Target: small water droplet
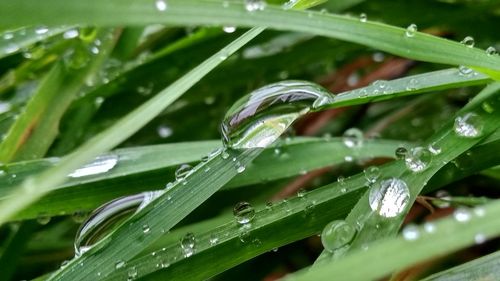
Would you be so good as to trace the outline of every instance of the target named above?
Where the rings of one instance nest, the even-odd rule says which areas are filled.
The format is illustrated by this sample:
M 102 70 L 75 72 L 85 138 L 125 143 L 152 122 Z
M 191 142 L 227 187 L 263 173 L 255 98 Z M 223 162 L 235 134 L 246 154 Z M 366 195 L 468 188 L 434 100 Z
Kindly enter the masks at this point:
M 342 138 L 344 145 L 350 148 L 358 148 L 362 147 L 363 143 L 363 132 L 360 130 L 356 128 L 351 128 L 347 130 L 344 133 Z
M 475 138 L 481 136 L 482 131 L 483 127 L 483 123 L 480 116 L 474 113 L 466 113 L 466 114 L 459 116 L 455 118 L 454 126 L 454 130 L 456 134 L 462 137 L 471 138 Z
M 410 224 L 403 228 L 402 233 L 404 239 L 407 240 L 412 241 L 417 239 L 420 237 L 420 233 L 418 228 L 416 225 Z
M 315 101 L 325 96 L 330 97 L 330 93 L 319 85 L 313 83 L 302 81 L 283 81 L 273 84 L 271 84 L 256 90 L 236 102 L 228 111 L 221 125 L 221 129 L 223 140 L 225 146 L 238 149 L 266 147 L 275 141 L 296 119 L 310 111 Z
M 442 201 L 436 202 L 434 202 L 434 206 L 435 205 L 439 208 L 448 208 L 450 205 L 451 196 L 450 195 L 446 190 L 438 190 L 440 191 L 436 192 L 436 197 L 440 199 Z
M 115 265 L 115 269 L 119 269 L 124 267 L 126 264 L 123 260 L 120 260 L 116 262 Z
M 242 225 L 247 224 L 251 222 L 255 216 L 255 211 L 251 204 L 247 202 L 239 202 L 234 206 L 233 210 L 233 214 L 237 222 L 237 223 Z
M 345 221 L 341 220 L 334 220 L 326 225 L 322 232 L 321 237 L 321 241 L 324 248 L 328 251 L 332 252 L 346 245 L 351 242 L 354 237 L 356 233 L 356 229 Z
M 432 154 L 426 148 L 420 147 L 413 147 L 405 156 L 405 163 L 408 169 L 414 172 L 419 172 L 423 171 L 428 168 L 432 158 Z
M 219 240 L 219 239 L 215 234 L 211 234 L 209 241 L 210 245 L 214 246 L 214 245 L 218 244 Z
M 460 207 L 454 211 L 453 215 L 456 221 L 464 223 L 470 220 L 471 218 L 471 214 L 468 208 Z
M 79 31 L 76 29 L 71 29 L 67 30 L 67 31 L 63 33 L 63 38 L 66 39 L 71 39 L 75 38 L 79 36 Z
M 171 136 L 173 132 L 171 128 L 165 125 L 160 125 L 159 127 L 158 125 L 157 131 L 158 135 L 162 138 L 167 138 Z
M 192 171 L 192 167 L 190 165 L 186 164 L 181 164 L 183 165 L 179 166 L 175 172 L 175 177 L 177 181 L 181 181 L 185 179 Z
M 471 68 L 461 65 L 459 67 L 459 75 L 467 77 L 469 77 L 473 74 L 473 70 Z
M 250 238 L 250 233 L 247 228 L 241 226 L 239 235 L 239 239 L 242 243 L 246 243 L 249 242 Z
M 498 55 L 498 53 L 496 49 L 492 46 L 489 47 L 485 50 L 487 51 L 485 51 L 488 56 Z
M 39 224 L 44 225 L 45 225 L 49 223 L 51 219 L 51 217 L 45 213 L 40 213 L 37 217 L 37 219 L 36 219 Z
M 379 167 L 375 166 L 371 166 L 365 169 L 364 168 L 364 173 L 365 177 L 369 183 L 375 183 L 380 176 L 381 174 Z
M 196 241 L 196 239 L 193 233 L 187 233 L 181 240 L 181 247 L 183 251 L 184 257 L 189 257 L 193 255 L 195 251 Z
M 138 272 L 136 267 L 134 266 L 129 269 L 127 275 L 128 273 L 128 277 L 127 280 L 130 281 L 136 279 L 138 276 Z
M 108 172 L 116 166 L 118 162 L 119 158 L 117 155 L 104 155 L 96 158 L 93 162 L 89 163 L 78 169 L 68 175 L 69 177 L 76 178 L 93 175 L 96 175 Z
M 428 150 L 434 155 L 439 155 L 441 152 L 441 148 L 434 143 L 433 143 L 428 146 Z
M 142 226 L 142 230 L 144 234 L 149 234 L 151 230 L 151 227 L 150 229 L 149 225 L 146 224 Z
M 243 173 L 245 170 L 246 169 L 244 165 L 240 165 L 242 164 L 239 162 L 237 162 L 236 165 L 236 169 L 237 173 Z
M 227 33 L 232 33 L 236 31 L 236 27 L 232 26 L 224 26 L 223 29 L 224 32 Z
M 466 36 L 460 43 L 464 44 L 465 46 L 469 48 L 473 48 L 475 43 L 474 38 L 470 36 Z
M 87 213 L 83 211 L 77 211 L 73 213 L 72 218 L 74 222 L 78 223 L 82 223 L 86 219 L 87 215 Z
M 413 91 L 418 89 L 419 87 L 419 81 L 417 79 L 413 78 L 408 82 L 406 89 L 409 91 Z
M 370 189 L 369 196 L 369 204 L 372 210 L 376 212 L 381 216 L 386 217 L 394 217 L 400 215 L 405 209 L 408 204 L 410 198 L 410 194 L 407 185 L 403 180 L 396 178 L 389 178 L 376 184 Z
M 430 222 L 426 222 L 425 224 L 424 222 L 424 230 L 428 233 L 434 233 L 436 228 L 434 224 L 435 223 Z
M 395 155 L 397 159 L 405 159 L 405 157 L 408 152 L 408 150 L 404 147 L 398 147 L 395 151 Z
M 263 0 L 245 0 L 245 9 L 250 12 L 258 11 L 260 10 L 264 10 L 266 6 L 266 2 Z
M 50 30 L 45 26 L 40 26 L 35 29 L 35 33 L 39 35 L 42 35 L 48 32 Z
M 362 21 L 363 23 L 367 21 L 367 15 L 365 13 L 361 13 L 359 17 L 361 23 Z
M 476 244 L 483 244 L 487 239 L 487 237 L 482 233 L 478 233 L 474 236 L 474 240 Z
M 405 35 L 407 37 L 411 37 L 415 36 L 416 33 L 418 29 L 416 24 L 411 24 L 406 28 Z
M 486 212 L 484 208 L 480 206 L 473 209 L 475 215 L 479 217 L 483 217 L 484 216 Z
M 493 113 L 495 109 L 488 101 L 484 101 L 481 105 L 482 109 L 486 112 L 491 114 L 492 113 Z
M 155 2 L 155 6 L 158 11 L 162 12 L 167 10 L 168 6 L 167 2 L 164 0 L 156 0 Z

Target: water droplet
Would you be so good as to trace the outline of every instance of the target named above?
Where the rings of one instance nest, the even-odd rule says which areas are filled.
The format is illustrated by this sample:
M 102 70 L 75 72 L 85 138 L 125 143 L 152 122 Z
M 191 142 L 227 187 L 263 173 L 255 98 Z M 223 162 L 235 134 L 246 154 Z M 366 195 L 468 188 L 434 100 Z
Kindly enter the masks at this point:
M 483 123 L 479 115 L 472 113 L 466 113 L 466 114 L 459 116 L 455 118 L 454 126 L 454 130 L 456 134 L 462 137 L 471 138 L 475 138 L 480 136 L 482 132 L 483 127 Z
M 230 155 L 227 149 L 224 149 L 221 153 L 221 158 L 224 159 L 228 159 Z
M 181 181 L 185 179 L 192 171 L 192 167 L 190 165 L 186 164 L 181 164 L 183 165 L 179 166 L 175 172 L 175 177 L 177 181 Z
M 117 155 L 102 155 L 104 156 L 99 156 L 91 163 L 87 164 L 71 173 L 67 176 L 74 178 L 77 178 L 86 176 L 102 174 L 107 172 L 114 168 L 118 162 L 119 159 Z
M 413 37 L 416 33 L 418 29 L 416 24 L 411 24 L 406 28 L 405 35 L 407 37 Z
M 326 96 L 330 98 L 330 93 L 320 86 L 313 83 L 302 81 L 282 81 L 282 82 L 271 84 L 256 90 L 236 102 L 228 111 L 221 125 L 221 130 L 225 146 L 238 149 L 262 147 L 266 147 L 275 141 L 296 119 L 310 111 L 314 102 L 319 99 Z
M 363 143 L 363 132 L 360 130 L 356 128 L 351 128 L 347 130 L 344 133 L 342 138 L 344 145 L 350 148 L 358 148 L 362 147 Z
M 138 272 L 136 267 L 134 266 L 135 267 L 131 267 L 128 271 L 128 276 L 127 280 L 133 280 L 137 278 L 138 276 Z
M 210 245 L 214 246 L 214 245 L 218 244 L 219 240 L 219 239 L 215 234 L 211 234 L 210 237 L 209 241 Z
M 410 194 L 407 185 L 403 180 L 396 178 L 389 178 L 376 184 L 370 189 L 369 196 L 369 204 L 372 210 L 376 212 L 381 216 L 386 217 L 394 217 L 400 215 L 405 209 L 408 204 L 410 198 Z
M 487 239 L 487 237 L 482 233 L 478 233 L 474 236 L 474 240 L 476 244 L 480 244 L 484 243 Z
M 155 6 L 158 11 L 162 12 L 167 10 L 168 6 L 167 2 L 164 0 L 156 0 L 155 2 Z
M 342 220 L 334 220 L 326 225 L 322 232 L 321 237 L 321 241 L 324 248 L 328 251 L 332 252 L 346 245 L 352 241 L 356 233 L 356 229 L 352 226 L 346 222 Z
M 159 127 L 158 125 L 157 131 L 158 135 L 162 138 L 167 138 L 171 136 L 173 132 L 171 128 L 165 125 L 160 125 Z
M 142 229 L 144 234 L 149 234 L 151 230 L 152 229 L 148 226 L 150 225 L 144 224 L 146 225 L 143 225 Z
M 417 79 L 413 78 L 408 82 L 406 89 L 409 91 L 413 91 L 418 89 L 419 87 L 419 81 Z
M 187 233 L 181 240 L 181 247 L 185 258 L 192 256 L 194 254 L 195 250 L 196 243 L 196 239 L 193 233 Z
M 487 51 L 485 51 L 488 56 L 498 55 L 498 53 L 496 49 L 492 46 L 489 47 L 485 50 Z
M 460 207 L 454 211 L 453 215 L 456 221 L 464 223 L 470 220 L 471 218 L 471 214 L 468 208 Z
M 428 150 L 434 155 L 439 155 L 441 152 L 441 148 L 434 143 L 428 146 Z
M 431 222 L 428 222 L 424 223 L 424 230 L 428 233 L 434 233 L 436 228 L 434 224 Z
M 246 169 L 244 165 L 240 165 L 242 164 L 239 162 L 237 162 L 236 165 L 236 169 L 237 173 L 243 173 L 245 170 Z
M 115 269 L 119 269 L 124 267 L 126 264 L 123 260 L 120 260 L 116 262 L 115 265 Z
M 7 54 L 12 54 L 18 51 L 19 51 L 19 47 L 18 45 L 13 43 L 9 43 L 5 48 L 4 46 L 4 52 Z
M 434 202 L 434 206 L 435 205 L 439 208 L 448 208 L 450 205 L 451 196 L 450 195 L 446 190 L 438 190 L 440 191 L 436 192 L 436 197 L 440 199 L 442 201 L 436 202 Z
M 475 215 L 479 217 L 483 217 L 484 216 L 486 212 L 484 208 L 482 207 L 477 207 L 473 209 Z
M 42 35 L 48 32 L 50 30 L 46 27 L 44 26 L 40 26 L 35 29 L 35 33 L 39 35 Z
M 363 23 L 367 21 L 367 15 L 365 13 L 361 13 L 359 17 L 361 23 L 362 21 Z
M 380 176 L 381 174 L 379 167 L 375 166 L 370 166 L 364 170 L 364 173 L 365 177 L 369 183 L 375 183 Z
M 246 227 L 242 227 L 241 226 L 239 235 L 239 239 L 242 243 L 246 243 L 250 241 L 250 233 Z
M 464 44 L 466 47 L 473 48 L 475 43 L 474 38 L 470 36 L 466 36 L 460 43 Z
M 89 215 L 86 221 L 82 224 L 77 232 L 74 244 L 76 258 L 77 257 L 90 248 L 113 230 L 130 216 L 144 207 L 153 200 L 163 193 L 160 191 L 155 191 L 151 192 L 145 192 L 133 195 L 118 198 L 106 203 L 98 208 Z
M 232 33 L 236 31 L 236 27 L 232 26 L 224 26 L 223 29 L 224 32 L 227 33 Z
M 237 222 L 238 223 L 242 225 L 247 224 L 251 222 L 255 216 L 255 211 L 251 204 L 247 202 L 239 202 L 234 206 L 233 210 L 233 214 Z
M 417 226 L 412 224 L 410 224 L 403 228 L 402 233 L 404 239 L 407 240 L 411 241 L 415 240 L 419 238 L 420 234 L 419 230 Z
M 405 156 L 405 163 L 408 169 L 414 172 L 419 172 L 423 171 L 428 168 L 432 158 L 432 154 L 426 148 L 420 147 L 413 147 Z
M 395 151 L 395 155 L 397 159 L 405 159 L 405 157 L 408 152 L 408 150 L 404 147 L 398 147 Z
M 44 225 L 45 225 L 49 223 L 51 219 L 51 217 L 45 213 L 40 213 L 37 217 L 37 219 L 36 219 L 39 224 Z
M 75 38 L 79 36 L 79 31 L 76 29 L 71 29 L 67 30 L 67 31 L 63 33 L 63 38 L 66 39 L 71 39 Z
M 481 104 L 482 109 L 486 112 L 489 113 L 493 113 L 495 109 L 494 108 L 489 102 L 485 101 Z
M 87 213 L 83 211 L 77 211 L 73 213 L 72 218 L 74 222 L 78 223 L 82 223 L 86 219 L 87 215 Z
M 467 77 L 469 77 L 473 74 L 473 70 L 471 68 L 461 65 L 459 67 L 459 75 Z
M 245 0 L 245 9 L 250 12 L 262 10 L 264 10 L 266 6 L 266 2 L 263 0 Z

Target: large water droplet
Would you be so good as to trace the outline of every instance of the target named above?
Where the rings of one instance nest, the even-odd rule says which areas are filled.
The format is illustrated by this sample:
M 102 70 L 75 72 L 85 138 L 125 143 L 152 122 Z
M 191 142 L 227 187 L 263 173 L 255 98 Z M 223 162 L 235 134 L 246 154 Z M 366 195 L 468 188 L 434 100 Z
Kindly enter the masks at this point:
M 100 156 L 96 158 L 93 162 L 86 165 L 76 170 L 68 175 L 70 177 L 75 178 L 93 175 L 101 174 L 109 171 L 117 165 L 118 161 L 118 155 L 103 155 L 105 156 Z
M 181 239 L 180 243 L 182 251 L 183 251 L 184 257 L 189 257 L 193 255 L 195 251 L 196 241 L 196 239 L 193 233 L 188 233 Z
M 360 130 L 356 128 L 351 128 L 347 130 L 344 133 L 342 138 L 344 145 L 350 148 L 358 148 L 362 147 L 363 143 L 363 132 Z
M 483 127 L 483 123 L 479 115 L 472 113 L 467 113 L 467 114 L 455 117 L 454 127 L 454 131 L 460 136 L 468 138 L 473 138 L 478 137 L 481 135 Z
M 430 151 L 423 147 L 413 147 L 405 156 L 405 163 L 408 169 L 414 172 L 420 172 L 426 170 L 429 165 L 431 161 L 432 157 L 432 155 Z
M 261 10 L 264 10 L 266 5 L 266 2 L 263 0 L 245 0 L 245 9 L 250 12 Z
M 133 195 L 118 198 L 103 205 L 96 209 L 80 227 L 76 235 L 74 244 L 75 252 L 75 256 L 79 256 L 112 231 L 117 226 L 137 211 L 143 208 L 153 200 L 163 193 L 162 191 L 155 191 L 153 192 L 145 192 Z
M 403 180 L 396 178 L 389 178 L 378 183 L 371 188 L 369 194 L 369 203 L 372 210 L 376 212 L 380 215 L 384 217 L 393 217 L 397 216 L 403 212 L 408 204 L 410 198 L 410 194 L 407 185 Z
M 313 109 L 317 109 L 313 104 L 318 100 L 334 98 L 329 92 L 320 86 L 316 84 L 304 81 L 284 81 L 277 83 L 268 85 L 254 91 L 236 102 L 228 111 L 221 125 L 221 130 L 225 146 L 240 149 L 247 148 L 266 147 L 276 140 L 296 119 Z
M 247 202 L 239 202 L 234 206 L 233 210 L 233 214 L 237 222 L 238 223 L 243 225 L 251 222 L 255 216 L 255 211 L 251 204 Z
M 336 220 L 327 224 L 323 230 L 321 236 L 321 241 L 323 245 L 326 250 L 332 252 L 346 245 L 351 242 L 354 237 L 356 233 L 356 229 L 352 226 L 346 222 L 342 220 Z

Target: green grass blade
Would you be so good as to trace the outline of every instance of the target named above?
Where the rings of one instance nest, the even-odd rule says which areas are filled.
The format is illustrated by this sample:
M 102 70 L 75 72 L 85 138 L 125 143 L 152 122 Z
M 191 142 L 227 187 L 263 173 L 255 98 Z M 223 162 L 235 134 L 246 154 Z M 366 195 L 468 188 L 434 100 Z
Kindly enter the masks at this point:
M 425 278 L 420 281 L 457 281 L 480 280 L 496 280 L 500 279 L 500 251 L 498 251 L 493 253 L 449 269 L 432 275 Z
M 29 47 L 35 43 L 56 35 L 61 33 L 69 27 L 53 27 L 49 28 L 40 26 L 41 27 L 33 27 L 21 28 L 14 30 L 4 31 L 0 33 L 0 38 L 4 38 L 0 42 L 0 59 L 9 55 L 11 55 L 24 50 Z
M 6 15 L 0 19 L 0 25 L 24 25 L 36 23 L 42 23 L 54 25 L 61 24 L 85 23 L 103 25 L 143 25 L 156 23 L 184 25 L 205 24 L 250 26 L 262 26 L 282 30 L 292 30 L 326 36 L 360 44 L 388 52 L 400 56 L 422 61 L 456 65 L 465 65 L 488 69 L 496 72 L 500 72 L 500 56 L 489 56 L 482 50 L 475 48 L 469 48 L 459 43 L 418 32 L 411 37 L 405 36 L 405 29 L 374 22 L 362 22 L 356 18 L 309 11 L 286 10 L 281 7 L 267 5 L 266 9 L 252 13 L 247 12 L 244 7 L 244 3 L 231 3 L 225 8 L 220 1 L 170 0 L 168 9 L 163 13 L 156 10 L 155 5 L 151 1 L 115 0 L 103 2 L 96 0 L 81 2 L 69 2 L 61 0 L 54 0 L 41 2 L 34 0 L 20 0 L 22 1 L 0 3 L 0 9 L 4 11 Z
M 394 271 L 437 256 L 447 254 L 475 243 L 475 238 L 478 234 L 483 236 L 486 240 L 500 235 L 500 220 L 497 219 L 500 214 L 500 201 L 496 201 L 468 212 L 470 217 L 466 222 L 457 220 L 453 217 L 440 220 L 434 224 L 434 231 L 429 232 L 422 226 L 418 228 L 419 238 L 415 240 L 407 240 L 400 236 L 386 239 L 375 243 L 366 250 L 358 249 L 345 257 L 332 263 L 325 264 L 309 270 L 304 270 L 283 279 L 286 280 L 328 280 L 333 276 L 341 276 L 347 280 L 373 280 L 384 277 Z
M 431 144 L 438 147 L 443 151 L 439 154 L 433 156 L 432 161 L 427 169 L 418 173 L 413 172 L 407 168 L 403 160 L 398 161 L 398 172 L 388 173 L 382 173 L 382 178 L 394 177 L 403 180 L 408 186 L 410 193 L 410 202 L 403 212 L 392 218 L 386 218 L 376 215 L 369 205 L 369 196 L 367 191 L 345 220 L 353 225 L 359 225 L 359 230 L 353 242 L 341 252 L 335 253 L 333 258 L 337 259 L 344 254 L 346 249 L 352 250 L 360 248 L 378 239 L 395 235 L 401 225 L 407 211 L 426 184 L 432 177 L 437 172 L 446 164 L 479 142 L 481 138 L 464 138 L 457 135 L 453 130 L 454 120 L 452 120 L 445 126 L 439 132 L 423 143 L 423 147 L 427 147 Z M 487 87 L 466 106 L 457 113 L 457 116 L 472 112 L 476 113 L 481 119 L 481 126 L 483 126 L 482 137 L 486 137 L 499 128 L 500 124 L 500 115 L 485 111 L 482 107 L 484 104 L 491 105 L 494 110 L 500 110 L 500 102 L 497 100 L 500 95 L 500 84 L 496 83 Z M 330 259 L 332 255 L 326 251 L 323 252 L 316 262 L 317 265 Z

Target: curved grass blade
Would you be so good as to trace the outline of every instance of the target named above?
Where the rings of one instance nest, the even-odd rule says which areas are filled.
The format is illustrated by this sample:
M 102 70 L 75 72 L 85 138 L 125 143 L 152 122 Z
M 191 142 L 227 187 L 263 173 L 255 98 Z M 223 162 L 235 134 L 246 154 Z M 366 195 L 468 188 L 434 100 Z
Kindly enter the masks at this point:
M 451 268 L 447 270 L 436 273 L 421 280 L 422 281 L 457 281 L 480 280 L 495 280 L 500 279 L 500 251 L 498 251 L 493 253 L 476 259 L 458 266 Z
M 342 256 L 348 251 L 361 248 L 376 240 L 386 237 L 394 236 L 402 223 L 407 211 L 426 184 L 436 172 L 440 170 L 444 165 L 472 147 L 481 140 L 481 137 L 486 137 L 500 128 L 500 115 L 493 112 L 500 110 L 500 102 L 497 97 L 500 96 L 500 83 L 495 83 L 487 87 L 466 106 L 457 113 L 457 117 L 469 113 L 475 113 L 481 120 L 481 125 L 482 135 L 475 138 L 465 138 L 458 135 L 454 131 L 454 120 L 451 121 L 436 134 L 421 145 L 424 147 L 434 146 L 440 148 L 442 152 L 432 157 L 432 161 L 425 170 L 418 172 L 414 172 L 408 169 L 403 160 L 398 161 L 398 171 L 391 173 L 382 173 L 382 177 L 398 178 L 405 182 L 409 189 L 409 202 L 402 211 L 392 218 L 385 218 L 376 214 L 371 208 L 369 204 L 369 195 L 367 191 L 346 218 L 346 222 L 359 226 L 358 232 L 353 242 L 339 251 L 332 255 L 326 251 L 323 252 L 316 262 L 315 266 L 332 258 L 337 259 Z M 483 109 L 484 104 L 490 105 L 494 110 L 488 112 Z
M 460 65 L 488 69 L 489 74 L 496 77 L 496 73 L 500 71 L 500 56 L 488 56 L 484 50 L 466 47 L 462 44 L 423 33 L 417 32 L 412 36 L 405 36 L 405 29 L 374 22 L 362 22 L 357 18 L 310 11 L 286 10 L 281 7 L 269 5 L 262 11 L 251 13 L 245 10 L 244 3 L 231 3 L 225 7 L 221 1 L 170 0 L 168 9 L 164 12 L 156 10 L 155 5 L 149 1 L 121 0 L 113 0 L 104 2 L 96 0 L 81 2 L 69 2 L 61 0 L 45 1 L 41 3 L 35 0 L 22 0 L 14 2 L 6 2 L 0 3 L 0 9 L 4 11 L 6 15 L 0 19 L 0 24 L 7 25 L 23 25 L 36 23 L 57 24 L 87 23 L 101 25 L 144 25 L 156 23 L 184 25 L 202 24 L 233 25 L 252 27 L 261 26 L 282 30 L 292 30 L 326 36 L 360 44 L 400 56 L 417 60 L 445 64 Z
M 223 215 L 211 221 L 205 221 L 177 229 L 163 236 L 146 250 L 143 255 L 130 261 L 127 266 L 117 271 L 105 280 L 122 280 L 127 277 L 128 270 L 135 267 L 142 279 L 147 280 L 153 280 L 166 279 L 170 280 L 197 279 L 207 279 L 254 257 L 295 241 L 320 233 L 325 224 L 334 219 L 343 219 L 358 200 L 366 187 L 365 179 L 363 174 L 358 174 L 345 180 L 344 184 L 335 183 L 313 190 L 301 198 L 296 197 L 258 211 L 249 231 L 249 243 L 243 243 L 240 239 L 241 232 L 231 215 Z M 453 163 L 449 163 L 432 178 L 426 188 L 426 192 L 430 192 L 452 182 L 476 173 L 481 170 L 498 164 L 500 160 L 491 154 L 500 147 L 499 139 L 474 148 L 470 151 L 485 161 L 477 161 L 466 170 L 459 169 Z M 189 258 L 181 257 L 179 251 L 179 240 L 188 232 L 194 233 L 197 238 L 197 251 Z M 393 162 L 379 167 L 386 173 L 397 172 L 397 162 Z M 458 160 L 464 159 L 469 156 L 464 153 Z M 216 256 L 217 264 L 212 263 Z M 252 243 L 256 238 L 258 242 Z M 343 193 L 342 188 L 346 189 Z
M 431 258 L 439 255 L 443 255 L 474 244 L 478 234 L 482 235 L 486 240 L 500 235 L 500 220 L 497 219 L 500 214 L 500 202 L 497 200 L 484 206 L 468 211 L 467 219 L 463 220 L 453 217 L 440 220 L 433 225 L 433 231 L 426 231 L 424 225 L 417 228 L 418 238 L 414 240 L 409 240 L 401 236 L 389 238 L 374 243 L 366 250 L 358 249 L 345 257 L 332 263 L 324 264 L 308 270 L 304 270 L 284 278 L 284 280 L 327 280 L 332 276 L 341 276 L 347 280 L 373 280 L 384 277 L 394 271 Z
M 1 40 L 0 41 L 0 59 L 9 55 L 11 55 L 24 50 L 29 47 L 33 44 L 37 42 L 42 41 L 50 37 L 54 36 L 63 32 L 69 28 L 67 27 L 48 27 L 40 26 L 38 27 L 32 27 L 20 28 L 15 30 L 11 30 L 3 31 L 0 35 Z

